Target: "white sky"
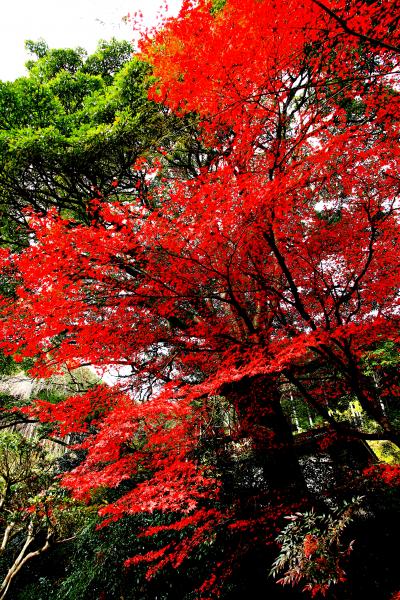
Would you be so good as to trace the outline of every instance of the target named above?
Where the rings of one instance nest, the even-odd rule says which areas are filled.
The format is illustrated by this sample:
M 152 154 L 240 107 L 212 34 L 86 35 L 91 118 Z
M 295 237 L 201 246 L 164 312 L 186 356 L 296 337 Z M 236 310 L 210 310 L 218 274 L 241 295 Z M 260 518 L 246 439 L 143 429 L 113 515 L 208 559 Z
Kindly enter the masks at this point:
M 37 40 L 42 37 L 51 47 L 72 47 L 81 46 L 90 52 L 94 50 L 99 39 L 109 39 L 114 36 L 120 39 L 132 40 L 134 35 L 131 24 L 125 24 L 122 19 L 129 13 L 133 15 L 136 11 L 142 11 L 145 24 L 150 26 L 156 22 L 156 15 L 163 0 L 0 0 L 0 80 L 12 80 L 26 73 L 24 63 L 30 58 L 24 48 L 24 40 L 29 39 Z M 177 12 L 181 0 L 169 0 L 169 12 Z

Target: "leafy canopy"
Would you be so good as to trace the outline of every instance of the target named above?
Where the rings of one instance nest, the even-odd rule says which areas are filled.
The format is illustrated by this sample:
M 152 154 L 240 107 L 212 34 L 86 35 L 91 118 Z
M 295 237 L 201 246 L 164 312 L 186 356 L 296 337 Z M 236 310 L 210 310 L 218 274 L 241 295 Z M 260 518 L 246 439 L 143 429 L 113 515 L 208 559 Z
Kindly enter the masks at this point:
M 368 476 L 380 474 L 343 457 L 343 449 L 360 440 L 388 440 L 398 446 L 400 441 L 396 418 L 399 384 L 395 357 L 399 345 L 398 184 L 398 34 L 393 3 L 331 2 L 329 10 L 317 1 L 229 0 L 219 7 L 203 1 L 184 3 L 180 15 L 142 41 L 142 58 L 151 63 L 155 79 L 149 93 L 153 101 L 182 120 L 195 111 L 201 124 L 197 148 L 213 148 L 210 161 L 199 157 L 199 168 L 187 178 L 170 167 L 167 180 L 158 179 L 160 164 L 144 156 L 134 162 L 133 172 L 145 172 L 145 181 L 153 185 L 151 198 L 138 186 L 136 194 L 99 206 L 96 222 L 84 223 L 53 212 L 29 217 L 35 241 L 21 253 L 2 251 L 2 266 L 15 285 L 15 296 L 2 298 L 2 348 L 20 359 L 36 356 L 35 373 L 46 377 L 66 364 L 71 368 L 90 363 L 100 368 L 124 367 L 122 385 L 97 388 L 54 405 L 41 399 L 28 412 L 43 421 L 57 422 L 61 433 L 83 433 L 86 458 L 62 480 L 77 498 L 93 503 L 104 490 L 113 490 L 99 511 L 106 524 L 128 516 L 163 513 L 172 521 L 148 527 L 141 535 L 155 538 L 154 549 L 128 559 L 126 565 L 148 564 L 148 578 L 169 565 L 176 569 L 198 549 L 209 549 L 210 573 L 195 593 L 203 598 L 218 596 L 224 583 L 253 558 L 272 564 L 276 531 L 284 514 L 334 505 L 352 497 Z M 333 457 L 337 485 L 324 489 L 331 502 L 308 482 L 302 459 L 304 439 L 294 437 L 289 416 L 281 407 L 289 402 L 306 404 L 324 425 L 308 434 L 316 454 Z M 320 556 L 327 568 L 290 575 L 315 593 L 344 578 L 337 558 Z M 382 469 L 384 485 L 397 486 L 398 466 Z M 51 80 L 53 87 L 72 84 L 68 71 Z M 358 402 L 369 424 L 352 416 L 351 403 Z M 335 532 L 344 528 L 330 517 L 313 520 L 329 524 Z M 109 148 L 109 131 L 100 118 L 104 147 Z M 66 128 L 75 113 L 68 113 L 68 86 L 64 107 Z M 94 86 L 98 76 L 82 74 L 84 80 Z M 291 557 L 290 565 L 300 569 L 304 561 Z M 91 128 L 79 128 L 91 140 Z M 136 58 L 126 69 L 139 68 Z M 335 533 L 337 553 L 343 547 Z M 91 166 L 96 157 L 86 152 Z

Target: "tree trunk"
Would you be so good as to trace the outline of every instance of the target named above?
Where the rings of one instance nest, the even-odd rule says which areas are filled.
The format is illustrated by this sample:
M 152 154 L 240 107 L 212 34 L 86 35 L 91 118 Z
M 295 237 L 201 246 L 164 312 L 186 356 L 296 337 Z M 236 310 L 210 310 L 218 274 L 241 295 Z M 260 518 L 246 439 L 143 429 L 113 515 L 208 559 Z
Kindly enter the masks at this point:
M 47 551 L 50 547 L 51 532 L 48 529 L 45 541 L 42 547 L 34 551 L 27 553 L 29 547 L 35 539 L 34 526 L 32 522 L 29 525 L 26 539 L 22 549 L 12 565 L 9 569 L 0 587 L 0 600 L 4 600 L 7 594 L 12 581 L 26 563 L 35 557 Z
M 276 380 L 262 376 L 250 377 L 224 387 L 223 392 L 231 401 L 234 405 L 238 416 L 240 435 L 244 438 L 251 440 L 252 450 L 251 463 L 261 471 L 264 484 L 264 490 L 270 500 L 288 503 L 298 502 L 310 496 L 299 462 L 294 443 L 291 427 L 284 414 L 281 405 L 279 388 Z

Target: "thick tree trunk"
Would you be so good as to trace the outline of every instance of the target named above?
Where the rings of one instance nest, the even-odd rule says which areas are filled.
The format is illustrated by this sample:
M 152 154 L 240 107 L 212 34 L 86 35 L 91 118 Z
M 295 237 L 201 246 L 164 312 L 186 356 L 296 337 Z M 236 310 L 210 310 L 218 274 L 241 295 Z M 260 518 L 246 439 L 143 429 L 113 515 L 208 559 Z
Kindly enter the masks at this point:
M 234 592 L 231 598 L 235 600 L 246 594 L 256 598 L 260 597 L 259 590 L 264 590 L 264 594 L 276 595 L 275 583 L 268 577 L 268 571 L 279 550 L 272 543 L 276 534 L 276 528 L 283 525 L 282 517 L 300 509 L 318 505 L 317 501 L 309 491 L 300 465 L 290 425 L 282 411 L 278 381 L 261 376 L 243 379 L 226 386 L 221 391 L 235 407 L 238 423 L 238 446 L 243 449 L 231 463 L 232 475 L 230 480 L 230 469 L 223 470 L 223 487 L 226 491 L 224 500 L 233 508 L 236 521 L 247 523 L 243 529 L 224 531 L 219 541 L 220 548 L 227 548 L 240 558 L 234 577 Z
M 299 502 L 310 497 L 295 447 L 291 427 L 284 414 L 281 406 L 279 389 L 275 379 L 258 376 L 251 378 L 245 378 L 226 387 L 223 392 L 231 401 L 234 405 L 237 413 L 241 437 L 251 440 L 252 452 L 251 462 L 261 472 L 266 495 L 271 499 L 287 503 Z

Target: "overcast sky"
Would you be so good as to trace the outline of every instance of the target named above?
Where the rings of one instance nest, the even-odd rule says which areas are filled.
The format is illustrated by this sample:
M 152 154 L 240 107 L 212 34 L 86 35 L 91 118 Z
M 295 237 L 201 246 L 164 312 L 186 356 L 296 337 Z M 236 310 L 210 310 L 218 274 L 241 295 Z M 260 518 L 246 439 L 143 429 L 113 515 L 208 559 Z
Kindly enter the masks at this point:
M 82 46 L 90 52 L 94 50 L 99 39 L 109 39 L 113 36 L 122 39 L 133 40 L 132 24 L 124 24 L 123 17 L 141 9 L 146 24 L 154 24 L 162 0 L 0 0 L 0 80 L 11 80 L 25 74 L 24 63 L 30 58 L 24 49 L 24 40 L 29 39 L 37 40 L 41 38 L 45 39 L 51 47 L 71 47 Z M 176 12 L 181 0 L 169 0 L 169 11 Z

